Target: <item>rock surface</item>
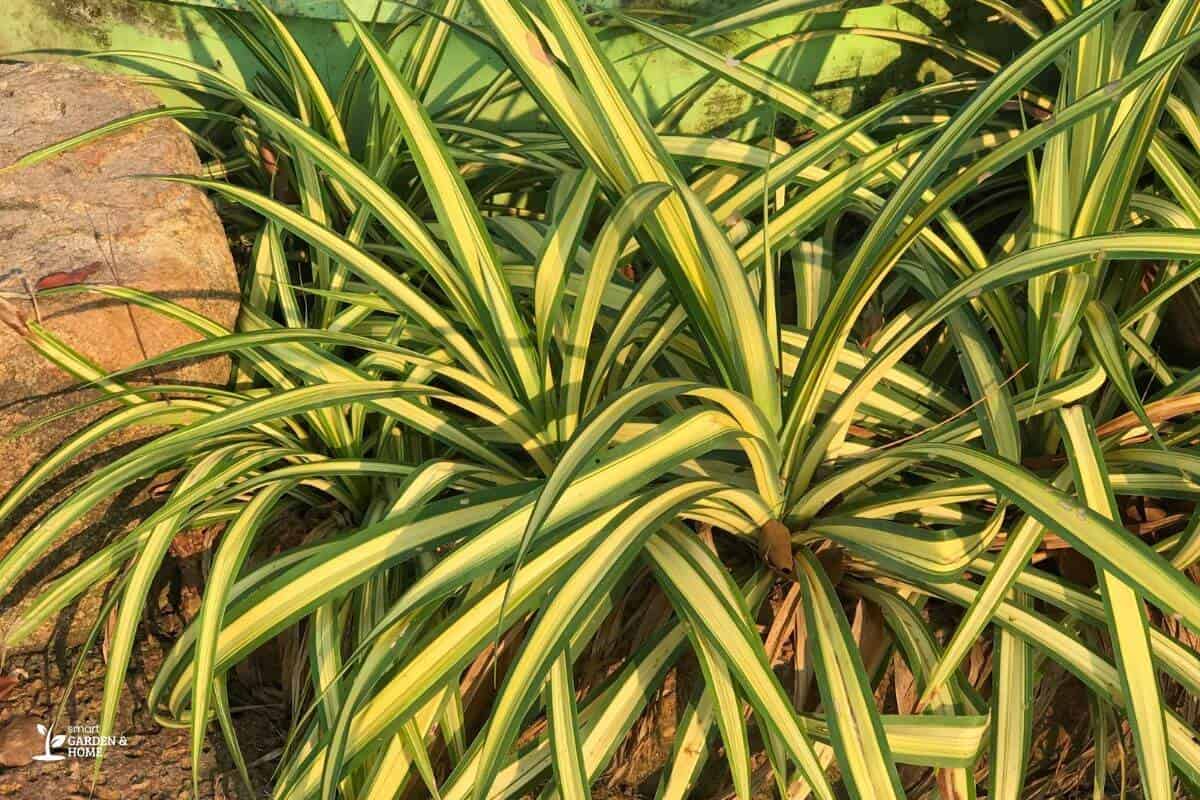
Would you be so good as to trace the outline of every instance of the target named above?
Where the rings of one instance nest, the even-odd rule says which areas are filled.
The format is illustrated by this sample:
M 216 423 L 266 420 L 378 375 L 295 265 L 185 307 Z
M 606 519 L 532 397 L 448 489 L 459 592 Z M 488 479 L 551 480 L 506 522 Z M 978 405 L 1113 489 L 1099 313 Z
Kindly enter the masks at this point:
M 40 319 L 46 328 L 106 369 L 120 368 L 197 338 L 186 327 L 143 309 L 85 292 L 42 298 L 35 305 L 23 294 L 29 286 L 46 288 L 67 283 L 114 283 L 157 293 L 231 327 L 237 314 L 238 282 L 222 226 L 207 198 L 197 189 L 132 175 L 196 173 L 201 165 L 187 135 L 171 121 L 161 120 L 131 128 L 30 167 L 2 171 L 25 154 L 157 103 L 152 93 L 125 79 L 62 63 L 0 64 L 0 297 L 8 302 L 7 312 Z M 0 438 L 19 425 L 96 397 L 94 392 L 75 390 L 73 380 L 46 361 L 8 326 L 0 326 Z M 34 589 L 128 525 L 144 496 L 131 492 L 93 511 L 42 567 L 1 604 L 0 632 L 7 629 Z M 20 437 L 0 439 L 0 493 L 8 489 L 35 463 L 77 429 L 114 407 L 110 404 L 65 418 Z M 69 486 L 131 444 L 137 434 L 126 434 L 90 451 L 87 462 L 47 486 L 12 519 L 0 521 L 0 552 L 6 552 L 29 525 L 69 491 Z M 223 384 L 229 366 L 223 360 L 210 360 L 156 373 L 151 381 Z M 75 643 L 87 632 L 97 600 L 91 597 L 77 609 L 72 622 L 59 622 L 59 632 Z M 17 648 L 43 647 L 53 630 L 49 627 Z
M 0 727 L 0 766 L 7 767 L 23 766 L 32 762 L 35 756 L 43 752 L 44 746 L 43 736 L 38 729 L 38 720 L 30 716 L 19 716 L 11 719 Z

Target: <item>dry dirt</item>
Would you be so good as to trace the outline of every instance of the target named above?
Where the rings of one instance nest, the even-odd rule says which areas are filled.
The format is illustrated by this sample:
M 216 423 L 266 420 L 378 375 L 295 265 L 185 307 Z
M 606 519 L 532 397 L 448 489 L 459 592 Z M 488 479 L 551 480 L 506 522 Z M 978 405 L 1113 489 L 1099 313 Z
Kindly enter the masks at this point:
M 166 651 L 161 641 L 150 637 L 140 644 L 121 701 L 116 729 L 127 737 L 127 745 L 110 748 L 93 785 L 94 759 L 73 757 L 53 762 L 34 762 L 0 771 L 0 798 L 63 800 L 173 800 L 192 797 L 189 730 L 161 728 L 148 714 L 145 699 L 150 677 Z M 98 721 L 105 672 L 98 648 L 87 656 L 72 689 L 65 690 L 78 653 L 30 654 L 10 658 L 4 674 L 19 680 L 12 692 L 0 701 L 0 730 L 8 720 L 27 715 L 49 721 L 66 694 L 63 716 L 55 725 L 54 732 L 69 731 L 71 726 L 92 726 Z M 245 800 L 268 795 L 269 780 L 287 720 L 277 699 L 230 684 L 239 736 L 258 791 L 252 796 L 242 784 L 214 725 L 202 759 L 200 797 L 216 800 Z

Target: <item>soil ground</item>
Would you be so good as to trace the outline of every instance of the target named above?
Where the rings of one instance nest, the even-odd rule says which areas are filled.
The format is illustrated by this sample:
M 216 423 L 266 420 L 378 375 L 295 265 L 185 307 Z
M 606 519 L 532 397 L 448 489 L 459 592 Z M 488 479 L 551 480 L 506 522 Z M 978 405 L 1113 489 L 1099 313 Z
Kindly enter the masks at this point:
M 122 695 L 116 729 L 127 737 L 128 745 L 109 748 L 93 785 L 94 758 L 70 758 L 54 762 L 34 762 L 0 771 L 0 798 L 59 800 L 181 800 L 192 797 L 189 730 L 164 728 L 152 720 L 145 703 L 150 678 L 166 651 L 159 641 L 151 638 L 141 641 Z M 49 653 L 10 657 L 4 673 L 20 680 L 14 690 L 0 701 L 0 725 L 22 714 L 49 721 L 60 704 L 79 653 Z M 287 721 L 280 703 L 237 706 L 237 694 L 248 695 L 244 688 L 230 685 L 239 737 L 257 789 L 254 796 L 267 796 L 270 777 Z M 63 732 L 70 726 L 88 726 L 98 723 L 104 682 L 104 663 L 98 647 L 88 653 L 54 730 Z M 216 800 L 245 800 L 252 796 L 242 784 L 214 724 L 201 764 L 200 797 Z

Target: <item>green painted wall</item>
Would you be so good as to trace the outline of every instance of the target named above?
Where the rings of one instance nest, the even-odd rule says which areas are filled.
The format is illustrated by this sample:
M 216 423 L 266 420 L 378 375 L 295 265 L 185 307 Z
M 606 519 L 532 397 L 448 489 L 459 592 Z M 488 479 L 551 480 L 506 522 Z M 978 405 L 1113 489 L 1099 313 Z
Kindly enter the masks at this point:
M 237 77 L 253 61 L 205 6 L 237 8 L 237 0 L 189 0 L 185 3 L 148 0 L 4 0 L 9 20 L 0 23 L 0 53 L 45 49 L 93 50 L 105 48 L 151 50 L 193 59 Z M 863 36 L 839 36 L 774 48 L 753 57 L 750 61 L 802 87 L 812 89 L 833 108 L 842 112 L 874 102 L 888 92 L 966 69 L 940 55 Z M 903 2 L 833 4 L 837 11 L 810 16 L 802 24 L 813 29 L 847 25 L 949 35 L 969 29 L 984 41 L 988 38 L 975 11 L 980 4 L 947 4 L 946 0 L 907 0 Z M 647 40 L 637 34 L 610 32 L 602 39 L 606 50 L 653 119 L 666 100 L 692 85 L 704 73 L 686 60 L 661 50 L 646 55 Z M 352 54 L 347 25 L 337 22 L 336 3 L 326 0 L 267 0 L 285 17 L 318 69 L 336 87 Z M 498 59 L 470 37 L 454 36 L 430 93 L 434 107 L 482 86 L 496 74 Z M 685 131 L 708 131 L 744 122 L 753 105 L 742 91 L 719 83 L 706 92 L 681 121 Z M 707 43 L 733 54 L 754 42 L 793 32 L 801 25 L 796 17 L 782 17 L 728 37 L 712 37 Z M 617 3 L 628 8 L 665 7 L 704 18 L 727 4 L 724 0 L 610 0 L 592 6 Z M 527 99 L 498 104 L 490 112 L 512 125 L 545 125 Z M 376 0 L 351 0 L 352 7 L 365 19 L 373 14 Z M 379 19 L 395 19 L 404 9 L 399 3 L 384 2 Z M 1005 47 L 1012 34 L 992 25 L 1005 39 L 985 43 L 988 50 Z M 185 97 L 163 93 L 166 103 L 187 102 Z M 408 40 L 402 36 L 396 47 L 406 47 Z

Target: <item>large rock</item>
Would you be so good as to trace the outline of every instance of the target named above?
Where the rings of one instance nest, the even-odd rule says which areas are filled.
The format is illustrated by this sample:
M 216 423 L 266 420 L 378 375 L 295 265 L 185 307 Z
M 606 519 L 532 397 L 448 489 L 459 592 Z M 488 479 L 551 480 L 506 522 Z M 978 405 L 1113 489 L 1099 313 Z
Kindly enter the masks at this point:
M 0 294 L 9 304 L 5 312 L 40 319 L 47 328 L 104 368 L 117 369 L 196 338 L 191 331 L 148 310 L 87 293 L 40 299 L 36 305 L 19 296 L 27 287 L 79 282 L 114 283 L 157 293 L 231 327 L 237 311 L 238 281 L 222 227 L 208 199 L 197 189 L 131 175 L 197 173 L 200 161 L 185 133 L 172 121 L 160 120 L 115 134 L 32 167 L 0 172 Z M 60 63 L 0 64 L 0 170 L 25 154 L 157 103 L 152 94 L 126 79 Z M 96 397 L 95 393 L 73 389 L 74 381 L 38 355 L 12 327 L 0 325 L 0 437 L 29 421 Z M 96 508 L 40 570 L 3 601 L 0 632 L 6 629 L 37 587 L 129 526 L 145 496 L 132 489 L 115 502 Z M 0 438 L 0 493 L 8 489 L 35 463 L 78 428 L 114 407 L 110 404 L 71 416 L 17 438 Z M 30 524 L 70 491 L 70 485 L 130 445 L 138 434 L 117 436 L 91 452 L 87 461 L 47 486 L 12 519 L 0 521 L 0 552 L 6 552 Z M 220 384 L 227 379 L 228 363 L 212 359 L 157 373 L 154 381 Z M 73 622 L 59 625 L 76 642 L 92 620 L 96 599 L 91 597 L 76 610 Z M 18 648 L 42 647 L 52 631 L 50 627 Z

